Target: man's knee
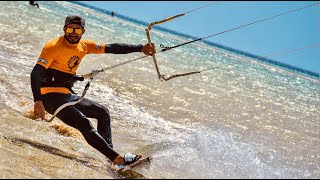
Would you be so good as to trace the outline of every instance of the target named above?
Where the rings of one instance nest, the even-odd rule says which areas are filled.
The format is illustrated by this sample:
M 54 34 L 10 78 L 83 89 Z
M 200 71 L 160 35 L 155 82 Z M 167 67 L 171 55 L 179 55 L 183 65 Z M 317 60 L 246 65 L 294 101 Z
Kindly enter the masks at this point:
M 106 119 L 110 120 L 110 115 L 109 110 L 105 107 L 101 105 L 99 107 L 99 116 L 102 116 L 103 119 Z

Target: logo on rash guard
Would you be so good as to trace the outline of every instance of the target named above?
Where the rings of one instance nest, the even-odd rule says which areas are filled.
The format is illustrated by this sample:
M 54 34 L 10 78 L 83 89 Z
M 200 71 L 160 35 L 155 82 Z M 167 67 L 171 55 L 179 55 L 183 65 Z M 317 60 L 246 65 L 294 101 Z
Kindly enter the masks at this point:
M 48 62 L 44 59 L 39 58 L 38 61 L 39 62 L 43 63 L 44 64 L 48 64 Z
M 68 66 L 70 69 L 71 72 L 72 70 L 72 69 L 78 66 L 80 62 L 80 57 L 76 56 L 72 56 L 69 60 L 68 62 Z

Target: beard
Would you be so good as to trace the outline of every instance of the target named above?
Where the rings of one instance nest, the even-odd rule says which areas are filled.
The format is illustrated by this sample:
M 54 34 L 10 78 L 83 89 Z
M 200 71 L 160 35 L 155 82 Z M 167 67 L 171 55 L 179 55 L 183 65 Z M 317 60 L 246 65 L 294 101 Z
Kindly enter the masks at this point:
M 79 43 L 79 42 L 81 38 L 81 36 L 79 37 L 77 37 L 69 35 L 67 36 L 68 35 L 64 35 L 64 38 L 71 44 L 75 44 Z

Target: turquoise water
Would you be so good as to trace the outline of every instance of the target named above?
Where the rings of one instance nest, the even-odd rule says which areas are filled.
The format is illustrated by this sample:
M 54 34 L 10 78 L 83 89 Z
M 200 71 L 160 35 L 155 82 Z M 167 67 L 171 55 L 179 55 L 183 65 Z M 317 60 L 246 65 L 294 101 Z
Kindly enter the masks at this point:
M 307 69 L 305 69 L 295 66 L 281 62 L 265 57 L 263 57 L 247 52 L 237 49 L 232 48 L 227 46 L 209 41 L 209 39 L 205 39 L 201 41 L 201 42 L 207 45 L 220 48 L 220 49 L 224 49 L 237 54 L 241 54 L 245 56 L 253 58 L 257 60 L 268 64 L 280 66 L 280 67 L 297 72 L 298 72 L 319 78 L 319 74 L 317 71 L 313 71 L 307 70 L 311 68 L 307 66 Z M 112 11 L 106 10 L 111 8 L 106 5 L 106 6 L 94 6 L 93 7 L 94 3 L 82 2 L 73 1 L 72 3 L 76 4 L 93 9 L 98 12 L 105 13 L 103 14 L 111 15 Z M 186 34 L 185 34 L 169 29 L 156 25 L 157 26 L 153 26 L 153 29 L 159 30 L 165 32 L 189 39 L 188 41 L 197 39 L 200 37 L 196 37 Z M 139 24 L 146 27 L 148 26 L 150 22 L 147 22 L 129 17 L 118 13 L 116 13 L 115 17 Z
M 86 97 L 105 105 L 110 111 L 112 119 L 112 128 L 115 150 L 121 153 L 137 151 L 145 155 L 152 154 L 154 158 L 151 164 L 138 170 L 148 178 L 320 178 L 320 142 L 319 127 L 320 87 L 318 78 L 307 74 L 300 73 L 270 64 L 266 64 L 251 58 L 201 43 L 193 43 L 171 51 L 157 54 L 160 71 L 166 75 L 213 68 L 209 71 L 164 82 L 158 80 L 152 58 L 146 58 L 108 70 L 96 76 L 90 87 Z M 54 123 L 61 123 L 57 118 L 51 123 L 31 120 L 22 115 L 33 106 L 33 102 L 30 84 L 30 73 L 45 43 L 63 34 L 63 25 L 65 17 L 69 14 L 79 14 L 86 19 L 86 32 L 82 38 L 104 43 L 122 42 L 132 44 L 147 43 L 144 26 L 117 18 L 113 18 L 100 12 L 67 2 L 41 2 L 41 8 L 37 9 L 24 2 L 0 2 L 0 82 L 1 86 L 0 117 L 1 122 L 0 139 L 1 163 L 0 170 L 3 178 L 115 178 L 105 157 L 87 144 L 81 137 L 68 136 L 55 128 Z M 143 56 L 140 52 L 123 55 L 108 54 L 96 55 L 87 55 L 78 69 L 78 74 L 88 73 L 92 70 L 104 68 Z M 155 44 L 175 45 L 186 41 L 185 37 L 181 37 L 165 32 L 154 30 L 151 36 Z M 85 85 L 85 81 L 75 85 L 75 91 L 81 93 Z

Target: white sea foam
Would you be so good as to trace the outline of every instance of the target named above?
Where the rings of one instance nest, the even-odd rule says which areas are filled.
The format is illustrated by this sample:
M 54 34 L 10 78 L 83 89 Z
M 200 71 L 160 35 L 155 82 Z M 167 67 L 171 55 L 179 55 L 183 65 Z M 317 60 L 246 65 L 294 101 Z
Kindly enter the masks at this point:
M 135 149 L 152 153 L 154 157 L 153 163 L 142 171 L 150 178 L 316 178 L 320 178 L 319 155 L 319 126 L 320 90 L 319 80 L 298 74 L 275 66 L 258 63 L 252 59 L 223 50 L 198 43 L 194 43 L 165 53 L 159 53 L 157 57 L 161 74 L 170 75 L 216 67 L 200 74 L 173 79 L 169 81 L 159 81 L 152 58 L 147 58 L 108 70 L 96 76 L 85 96 L 109 108 L 112 119 L 111 123 L 116 149 L 123 152 Z M 56 2 L 44 1 L 40 4 L 44 9 L 37 10 L 26 2 L 0 2 L 0 45 L 0 108 L 1 130 L 0 135 L 1 151 L 1 162 L 4 168 L 0 170 L 5 178 L 37 178 L 41 177 L 56 178 L 68 177 L 85 178 L 98 178 L 111 176 L 105 168 L 108 163 L 103 156 L 81 140 L 57 134 L 46 122 L 35 122 L 21 116 L 25 110 L 34 107 L 30 83 L 30 74 L 45 43 L 61 35 L 65 16 L 69 14 L 80 14 L 86 18 L 87 29 L 83 38 L 102 43 L 120 43 L 138 44 L 147 42 L 144 28 L 138 25 L 111 17 L 68 2 Z M 100 69 L 140 57 L 142 53 L 120 54 L 87 55 L 78 69 L 79 74 L 89 73 L 94 69 Z M 29 148 L 23 148 L 13 142 L 14 137 L 38 142 L 46 147 L 52 147 L 77 154 L 82 158 L 88 156 L 92 158 L 99 168 L 89 167 L 76 161 L 40 149 L 24 143 Z M 153 40 L 156 44 L 173 45 L 183 42 L 185 38 L 154 30 L 152 35 Z M 86 82 L 78 82 L 73 89 L 81 94 Z M 18 167 L 9 162 L 20 162 Z

